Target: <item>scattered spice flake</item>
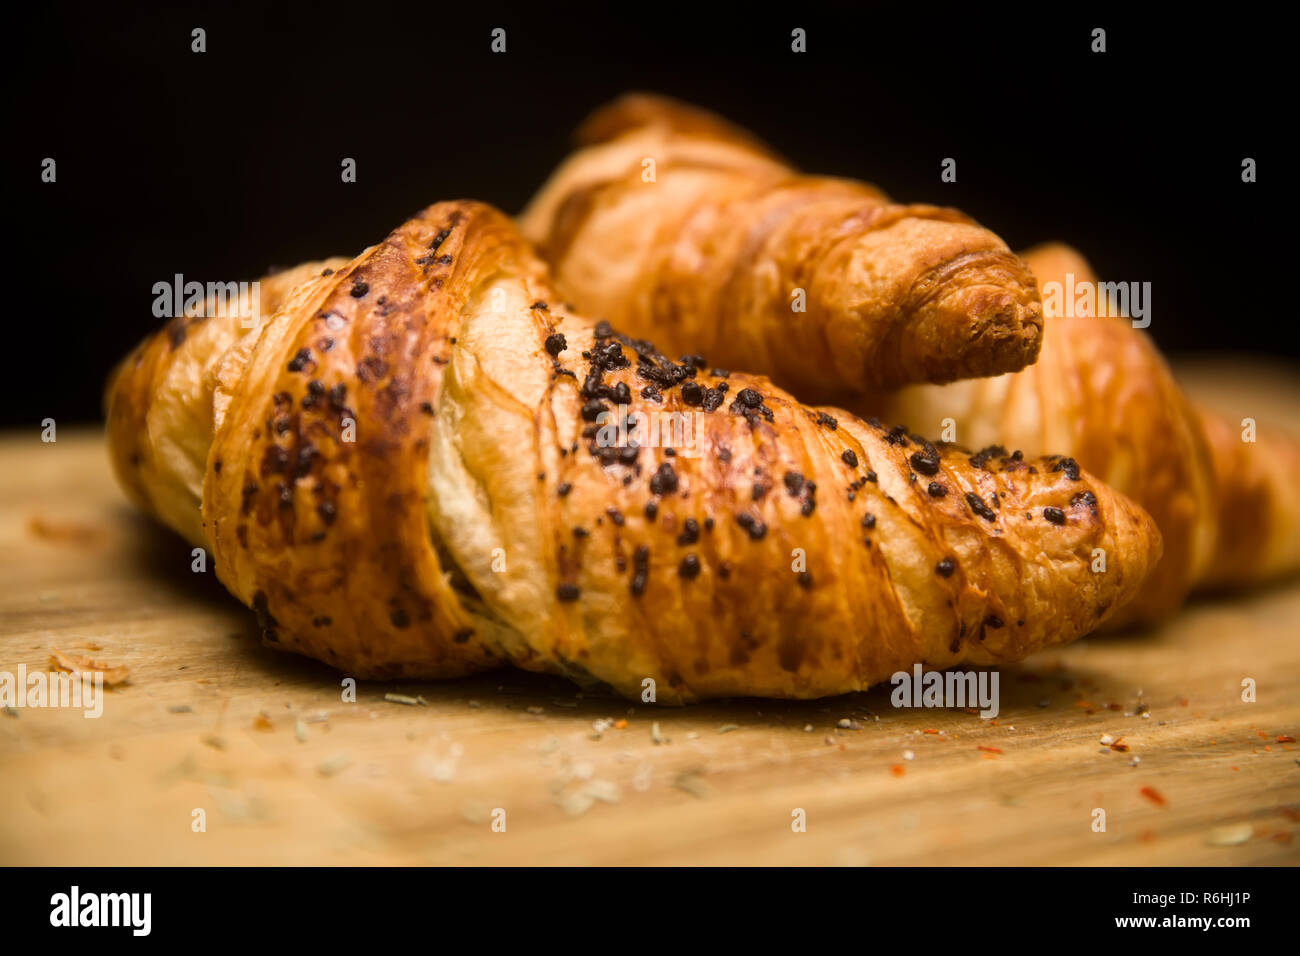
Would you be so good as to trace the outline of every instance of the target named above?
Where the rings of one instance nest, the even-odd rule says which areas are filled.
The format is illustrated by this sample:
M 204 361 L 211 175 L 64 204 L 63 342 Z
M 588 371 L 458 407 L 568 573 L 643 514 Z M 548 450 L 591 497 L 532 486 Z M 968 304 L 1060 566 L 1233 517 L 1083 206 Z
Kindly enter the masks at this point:
M 621 730 L 626 729 L 628 725 L 628 721 L 625 719 L 620 719 L 614 722 L 614 727 Z
M 936 729 L 925 729 L 921 732 L 928 735 L 933 735 L 941 733 Z
M 1296 742 L 1296 737 L 1289 735 L 1277 735 L 1276 742 L 1281 743 L 1292 743 Z
M 98 652 L 103 650 L 103 646 L 93 641 L 83 640 L 74 643 L 70 646 L 76 649 Z
M 29 519 L 28 527 L 31 533 L 35 536 L 51 542 L 75 545 L 85 545 L 97 542 L 104 536 L 103 530 L 96 526 L 73 522 L 57 522 L 38 516 L 34 516 Z
M 726 734 L 740 729 L 740 726 L 736 724 L 727 724 L 720 727 L 717 732 L 719 734 Z
M 1167 806 L 1167 799 L 1159 792 L 1150 786 L 1142 786 L 1139 791 L 1141 795 L 1153 803 L 1158 806 Z
M 997 747 L 982 745 L 978 745 L 976 749 L 992 754 L 1003 754 L 1003 750 Z
M 299 717 L 295 722 L 295 736 L 298 742 L 303 743 L 307 742 L 308 738 L 308 732 L 306 723 Z
M 653 722 L 651 729 L 651 738 L 653 743 L 657 745 L 668 743 L 670 738 L 665 737 L 661 732 L 659 722 Z
M 213 735 L 207 735 L 202 738 L 202 743 L 215 749 L 223 752 L 227 746 L 225 739 L 219 736 Z
M 895 764 L 890 767 L 891 774 L 897 777 L 902 777 L 905 773 L 905 767 L 901 764 Z
M 86 671 L 103 673 L 103 682 L 110 687 L 116 686 L 129 680 L 129 670 L 125 665 L 113 666 L 98 662 L 86 657 L 67 654 L 51 645 L 50 650 L 50 666 L 66 672 L 75 673 Z
M 273 730 L 273 725 L 268 715 L 263 711 L 258 714 L 254 719 L 253 724 L 254 728 L 261 731 L 269 732 Z
M 672 781 L 672 786 L 699 799 L 708 799 L 711 794 L 711 789 L 698 770 L 689 770 L 678 774 Z

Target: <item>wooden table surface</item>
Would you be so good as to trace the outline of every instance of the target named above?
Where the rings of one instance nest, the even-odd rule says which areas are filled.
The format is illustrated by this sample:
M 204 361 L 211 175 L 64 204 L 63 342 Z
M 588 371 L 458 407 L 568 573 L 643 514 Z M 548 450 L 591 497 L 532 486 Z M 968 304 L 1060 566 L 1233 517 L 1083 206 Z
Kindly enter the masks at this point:
M 188 546 L 133 513 L 112 481 L 99 432 L 61 429 L 52 445 L 34 428 L 0 437 L 0 672 L 47 668 L 52 648 L 129 668 L 129 681 L 108 692 L 100 719 L 66 708 L 17 708 L 0 716 L 0 864 L 1294 864 L 1300 861 L 1300 746 L 1284 740 L 1300 732 L 1300 582 L 1195 604 L 1163 628 L 1094 637 L 1001 671 L 1001 713 L 994 723 L 962 711 L 894 709 L 885 689 L 814 702 L 739 700 L 672 709 L 583 694 L 566 682 L 507 671 L 442 683 L 360 684 L 355 704 L 341 700 L 340 674 L 313 662 L 261 647 L 252 618 L 208 573 L 193 573 Z M 1203 365 L 1188 368 L 1201 390 L 1232 414 L 1300 421 L 1300 395 L 1293 371 Z M 1240 700 L 1245 677 L 1257 681 L 1257 702 Z M 1095 807 L 1106 810 L 1106 832 L 1092 830 Z M 1125 752 L 1100 745 L 1103 734 L 1122 739 Z M 806 814 L 806 833 L 791 829 L 796 808 Z M 387 693 L 424 699 L 414 706 L 384 699 Z M 205 812 L 205 831 L 192 828 L 196 808 Z

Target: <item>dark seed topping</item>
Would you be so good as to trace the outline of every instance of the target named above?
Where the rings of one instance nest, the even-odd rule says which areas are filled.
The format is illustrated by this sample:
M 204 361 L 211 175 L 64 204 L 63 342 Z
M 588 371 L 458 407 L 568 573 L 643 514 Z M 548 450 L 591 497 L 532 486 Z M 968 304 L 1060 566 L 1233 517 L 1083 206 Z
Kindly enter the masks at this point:
M 803 489 L 805 480 L 803 476 L 796 472 L 786 472 L 783 479 L 784 484 L 787 491 L 792 497 L 798 497 L 801 493 Z
M 652 494 L 659 495 L 670 494 L 676 491 L 678 487 L 678 478 L 672 466 L 665 462 L 660 465 L 650 480 L 649 486 Z
M 606 513 L 614 524 L 620 527 L 624 525 L 625 519 L 621 512 L 615 508 L 611 507 L 606 509 Z
M 561 498 L 566 496 L 572 491 L 572 485 L 566 481 L 557 486 L 557 493 Z
M 548 306 L 547 302 L 540 300 L 533 302 L 529 309 L 536 310 L 547 310 Z
M 969 462 L 971 466 L 976 468 L 985 469 L 989 459 L 993 457 L 1006 457 L 1008 453 L 1006 447 L 996 444 L 985 447 L 969 458 Z
M 567 342 L 565 336 L 561 333 L 551 333 L 545 341 L 545 349 L 552 357 L 556 357 L 567 349 Z
M 1065 514 L 1063 510 L 1055 507 L 1047 507 L 1043 509 L 1043 517 L 1050 522 L 1057 525 L 1063 525 L 1065 522 Z
M 630 586 L 631 591 L 634 596 L 641 596 L 644 592 L 648 581 L 649 559 L 649 547 L 642 545 L 635 550 L 633 561 L 634 567 L 632 580 Z
M 945 578 L 951 577 L 955 569 L 955 561 L 950 557 L 945 557 L 937 564 L 935 569 L 936 573 Z
M 644 514 L 647 520 L 653 521 L 657 518 L 658 510 L 658 504 L 654 501 L 649 501 L 644 508 Z
M 608 409 L 604 402 L 598 399 L 592 399 L 583 405 L 581 411 L 581 417 L 587 421 L 596 421 L 601 413 Z
M 874 483 L 878 483 L 878 477 L 874 470 L 869 470 L 865 477 L 868 482 Z
M 1070 498 L 1070 506 L 1075 507 L 1082 505 L 1088 508 L 1094 516 L 1097 514 L 1098 503 L 1095 495 L 1090 490 L 1077 493 Z
M 1064 471 L 1069 479 L 1075 481 L 1080 480 L 1080 467 L 1076 460 L 1070 457 L 1062 457 L 1053 464 L 1051 468 L 1051 472 Z
M 1001 629 L 1004 625 L 1004 621 L 995 615 L 989 615 L 986 619 L 984 623 L 986 627 L 994 629 Z
M 577 585 L 570 583 L 561 583 L 556 590 L 557 598 L 563 602 L 573 602 L 579 599 L 580 590 Z
M 831 430 L 837 430 L 838 424 L 837 419 L 830 415 L 824 412 L 818 412 L 817 425 L 828 428 Z
M 858 459 L 856 453 L 850 449 L 845 449 L 841 456 L 842 460 L 850 467 L 855 468 L 858 466 Z
M 700 562 L 695 554 L 688 554 L 682 560 L 678 569 L 679 576 L 686 579 L 693 579 L 699 575 L 701 568 Z
M 743 388 L 737 395 L 737 399 L 741 404 L 750 408 L 756 408 L 763 404 L 763 396 L 758 392 L 751 388 Z
M 746 512 L 743 512 L 736 515 L 736 521 L 742 528 L 746 530 L 749 536 L 753 540 L 759 540 L 763 538 L 767 531 L 767 526 L 761 520 Z
M 309 349 L 304 347 L 298 351 L 288 364 L 288 371 L 297 373 L 302 370 L 306 364 L 311 361 L 311 353 Z
M 360 280 L 356 280 L 354 285 L 351 290 L 351 295 L 356 298 L 360 298 L 366 295 L 369 291 L 369 287 L 367 283 Z
M 945 486 L 938 482 L 931 481 L 926 489 L 931 497 L 940 498 L 946 496 L 947 490 Z
M 915 471 L 927 476 L 933 476 L 937 474 L 939 470 L 939 459 L 935 456 L 925 452 L 915 452 L 908 458 Z
M 864 515 L 861 523 L 863 527 L 869 530 L 875 529 L 876 523 L 876 517 L 872 514 L 868 513 Z
M 703 403 L 704 395 L 704 389 L 697 383 L 693 381 L 688 381 L 682 386 L 681 391 L 682 400 L 688 405 L 693 406 L 698 406 Z
M 978 495 L 973 493 L 966 493 L 965 499 L 972 512 L 978 516 L 990 522 L 996 520 L 996 515 Z
M 800 586 L 806 589 L 812 588 L 813 583 L 813 578 L 810 572 L 804 571 L 798 574 L 797 580 Z
M 687 518 L 684 523 L 683 528 L 677 539 L 677 544 L 685 546 L 698 542 L 700 531 L 699 525 L 695 518 Z

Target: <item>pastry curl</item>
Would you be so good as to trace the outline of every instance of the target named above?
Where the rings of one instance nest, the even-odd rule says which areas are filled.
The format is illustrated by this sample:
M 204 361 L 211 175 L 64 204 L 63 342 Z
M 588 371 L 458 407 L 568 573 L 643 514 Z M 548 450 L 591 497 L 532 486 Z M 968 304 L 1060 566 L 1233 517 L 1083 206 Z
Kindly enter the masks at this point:
M 1018 370 L 1033 362 L 1039 347 L 1043 313 L 1032 274 L 999 238 L 954 209 L 891 203 L 876 187 L 847 180 L 800 175 L 742 132 L 710 114 L 660 97 L 631 94 L 593 114 L 579 133 L 582 148 L 559 167 L 520 217 L 521 227 L 551 265 L 559 288 L 586 313 L 606 317 L 629 334 L 653 337 L 674 354 L 702 350 L 721 366 L 760 369 L 808 400 L 866 388 L 955 380 Z

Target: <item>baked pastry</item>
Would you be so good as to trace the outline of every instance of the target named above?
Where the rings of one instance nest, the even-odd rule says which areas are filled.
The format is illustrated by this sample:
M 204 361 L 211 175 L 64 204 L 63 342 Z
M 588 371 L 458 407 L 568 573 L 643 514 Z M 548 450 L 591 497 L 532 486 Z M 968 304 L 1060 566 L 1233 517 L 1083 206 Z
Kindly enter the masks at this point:
M 1139 596 L 1116 620 L 1156 619 L 1176 609 L 1196 587 L 1240 586 L 1265 581 L 1300 569 L 1300 509 L 1295 491 L 1300 468 L 1300 443 L 1276 430 L 1262 430 L 1254 442 L 1243 441 L 1242 429 L 1191 405 L 1149 338 L 1119 315 L 1058 317 L 1048 315 L 1038 363 L 1018 373 L 937 387 L 919 386 L 857 400 L 859 408 L 922 428 L 939 430 L 944 419 L 953 419 L 958 439 L 978 445 L 996 442 L 1034 454 L 1049 448 L 1066 454 L 1146 508 L 1162 531 L 1166 553 Z M 1070 273 L 1076 286 L 1097 281 L 1087 261 L 1071 248 L 1054 243 L 1023 254 L 1040 282 L 1064 285 Z
M 892 203 L 874 186 L 842 179 L 800 175 L 743 132 L 710 114 L 661 97 L 631 94 L 596 112 L 578 132 L 582 147 L 559 167 L 520 217 L 521 227 L 551 265 L 559 287 L 577 306 L 635 336 L 653 337 L 672 354 L 699 350 L 724 367 L 760 369 L 808 401 L 862 388 L 949 381 L 1017 370 L 1035 361 L 1043 321 L 1037 289 L 1029 271 L 998 237 L 954 209 Z
M 1065 460 L 967 454 L 833 409 L 804 406 L 764 378 L 711 370 L 698 356 L 673 361 L 652 346 L 562 308 L 544 268 L 507 217 L 480 203 L 435 204 L 350 262 L 302 267 L 261 293 L 274 314 L 240 337 L 236 319 L 187 319 L 160 330 L 122 363 L 109 385 L 109 447 L 122 485 L 137 503 L 212 553 L 219 579 L 258 614 L 267 643 L 324 660 L 359 678 L 445 678 L 508 663 L 642 695 L 652 679 L 659 703 L 738 695 L 813 697 L 862 689 L 920 661 L 931 667 L 1006 662 L 1086 633 L 1128 601 L 1160 557 L 1160 535 L 1145 512 Z

